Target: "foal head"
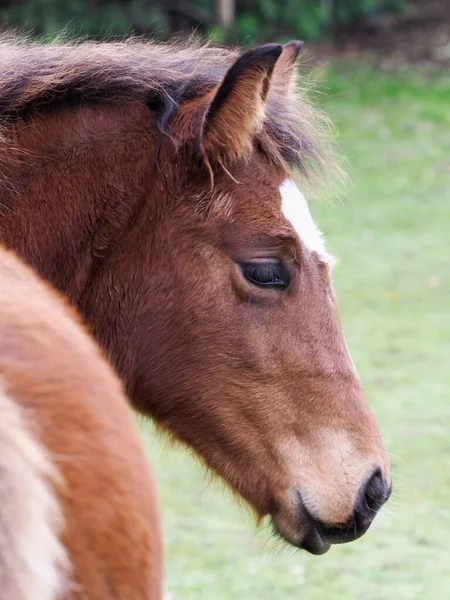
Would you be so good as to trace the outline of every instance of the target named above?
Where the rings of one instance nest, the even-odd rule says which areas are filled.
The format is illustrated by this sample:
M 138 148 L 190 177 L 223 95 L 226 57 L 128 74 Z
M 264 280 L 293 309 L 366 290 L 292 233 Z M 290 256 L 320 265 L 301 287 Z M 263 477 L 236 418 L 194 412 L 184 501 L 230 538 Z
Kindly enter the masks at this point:
M 173 117 L 168 138 L 161 140 L 157 156 L 160 174 L 149 193 L 146 217 L 138 220 L 128 238 L 128 249 L 114 256 L 114 264 L 104 274 L 105 285 L 94 293 L 111 297 L 121 320 L 121 337 L 111 338 L 110 351 L 139 410 L 152 413 L 159 423 L 188 445 L 262 516 L 271 514 L 276 531 L 291 543 L 320 555 L 330 544 L 350 541 L 363 534 L 390 493 L 389 463 L 344 338 L 330 276 L 330 261 L 321 235 L 291 174 L 292 164 L 302 167 L 302 157 L 312 151 L 305 145 L 296 146 L 289 132 L 289 118 L 293 116 L 291 81 L 299 43 L 285 46 L 267 45 L 244 54 L 232 66 L 215 89 L 182 103 Z M 286 114 L 286 130 L 275 128 L 273 116 L 278 111 L 278 121 Z M 103 335 L 100 324 L 96 335 Z
M 262 46 L 237 58 L 232 53 L 211 48 L 176 51 L 152 46 L 57 46 L 17 51 L 24 76 L 19 81 L 15 67 L 6 71 L 3 98 L 13 128 L 11 147 L 27 141 L 27 150 L 2 169 L 7 175 L 18 172 L 10 195 L 25 190 L 4 225 L 20 219 L 24 222 L 9 230 L 9 243 L 75 301 L 125 382 L 133 403 L 197 452 L 261 517 L 270 513 L 276 530 L 290 543 L 321 554 L 333 543 L 351 540 L 365 532 L 390 490 L 389 466 L 379 434 L 344 339 L 330 277 L 330 261 L 306 203 L 293 180 L 293 171 L 305 171 L 308 160 L 320 160 L 312 125 L 304 104 L 296 108 L 293 71 L 300 44 Z M 26 128 L 18 122 L 19 108 L 26 115 Z M 70 103 L 67 112 L 52 105 Z M 22 176 L 21 156 L 27 156 Z

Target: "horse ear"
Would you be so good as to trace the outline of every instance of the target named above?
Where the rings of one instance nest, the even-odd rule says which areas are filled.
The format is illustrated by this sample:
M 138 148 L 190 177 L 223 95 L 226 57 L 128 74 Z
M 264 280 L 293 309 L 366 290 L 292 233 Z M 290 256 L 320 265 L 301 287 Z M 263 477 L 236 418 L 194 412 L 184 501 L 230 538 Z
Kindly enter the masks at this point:
M 284 45 L 282 51 L 281 55 L 275 66 L 272 79 L 272 83 L 283 95 L 288 96 L 291 92 L 296 83 L 295 76 L 295 67 L 296 61 L 305 42 L 294 40 Z
M 264 105 L 269 91 L 271 78 L 275 65 L 283 50 L 282 45 L 272 44 L 265 44 L 245 53 L 231 66 L 208 107 L 203 120 L 201 138 L 202 147 L 208 156 L 221 160 L 225 160 L 230 157 L 236 157 L 251 151 L 253 136 L 261 128 L 264 115 Z

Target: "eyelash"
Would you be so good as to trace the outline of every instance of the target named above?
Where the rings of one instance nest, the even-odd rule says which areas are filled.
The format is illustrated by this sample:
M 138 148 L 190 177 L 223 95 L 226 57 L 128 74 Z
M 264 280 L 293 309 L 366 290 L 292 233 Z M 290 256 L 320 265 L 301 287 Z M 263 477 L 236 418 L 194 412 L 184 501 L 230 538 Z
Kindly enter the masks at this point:
M 263 289 L 275 289 L 286 290 L 290 283 L 290 273 L 281 263 L 275 262 L 255 262 L 253 263 L 240 263 L 243 276 L 252 284 Z

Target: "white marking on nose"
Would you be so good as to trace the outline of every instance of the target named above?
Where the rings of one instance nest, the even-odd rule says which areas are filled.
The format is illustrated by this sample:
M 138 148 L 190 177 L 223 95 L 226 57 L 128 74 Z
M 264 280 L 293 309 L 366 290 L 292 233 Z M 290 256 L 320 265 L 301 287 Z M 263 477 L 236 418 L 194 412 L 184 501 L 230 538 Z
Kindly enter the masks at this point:
M 287 179 L 280 185 L 280 192 L 282 200 L 282 212 L 285 217 L 291 224 L 304 245 L 311 251 L 316 252 L 324 262 L 331 263 L 331 258 L 326 251 L 325 246 L 325 241 L 321 232 L 317 227 L 310 213 L 308 205 L 305 199 L 292 179 Z

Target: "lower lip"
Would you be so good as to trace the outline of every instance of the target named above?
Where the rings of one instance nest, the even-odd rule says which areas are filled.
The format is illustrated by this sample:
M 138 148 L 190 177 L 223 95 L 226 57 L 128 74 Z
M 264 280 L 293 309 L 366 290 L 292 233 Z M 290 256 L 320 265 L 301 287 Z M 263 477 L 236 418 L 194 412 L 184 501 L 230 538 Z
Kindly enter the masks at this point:
M 305 537 L 300 547 L 305 550 L 311 554 L 319 556 L 325 554 L 330 548 L 330 544 L 323 541 L 323 540 L 320 534 L 315 528 L 311 528 L 307 535 Z
M 330 549 L 331 545 L 323 542 L 321 542 L 321 543 L 317 545 L 312 545 L 304 544 L 303 543 L 301 547 L 309 553 L 313 555 L 319 556 L 325 554 Z

